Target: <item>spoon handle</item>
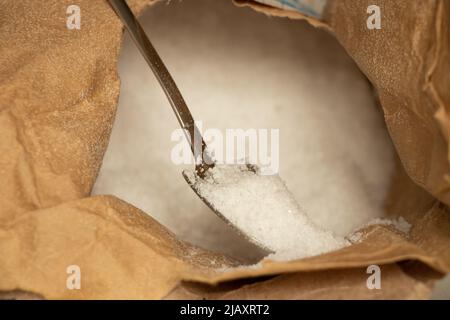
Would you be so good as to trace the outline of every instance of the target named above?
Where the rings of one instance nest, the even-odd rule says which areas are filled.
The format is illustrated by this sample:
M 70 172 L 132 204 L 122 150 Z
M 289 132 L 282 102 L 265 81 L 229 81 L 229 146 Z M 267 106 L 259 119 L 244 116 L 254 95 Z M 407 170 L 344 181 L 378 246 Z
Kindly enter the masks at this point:
M 214 165 L 212 160 L 206 152 L 206 145 L 200 132 L 195 123 L 191 113 L 182 96 L 175 82 L 155 49 L 136 18 L 127 4 L 125 0 L 109 0 L 110 4 L 123 23 L 143 56 L 158 80 L 166 95 L 181 127 L 189 133 L 188 141 L 189 141 L 192 153 L 196 162 L 196 167 L 201 173 Z

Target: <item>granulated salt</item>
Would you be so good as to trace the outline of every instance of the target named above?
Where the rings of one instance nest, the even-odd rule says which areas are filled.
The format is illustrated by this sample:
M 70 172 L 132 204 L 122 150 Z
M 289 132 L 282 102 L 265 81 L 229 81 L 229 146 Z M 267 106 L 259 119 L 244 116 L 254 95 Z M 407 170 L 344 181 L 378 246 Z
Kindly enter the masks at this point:
M 405 234 L 408 234 L 411 228 L 411 224 L 402 217 L 396 217 L 391 219 L 383 218 L 378 218 L 371 220 L 367 223 L 362 226 L 361 227 L 361 228 L 370 226 L 375 225 L 385 225 L 393 227 L 397 230 Z
M 370 226 L 380 225 L 389 226 L 395 228 L 399 232 L 404 233 L 406 236 L 410 232 L 411 224 L 402 217 L 395 217 L 390 219 L 384 218 L 376 218 L 360 226 L 355 230 L 349 234 L 346 238 L 349 242 L 353 243 L 357 243 L 363 240 L 365 234 L 362 230 Z
M 204 178 L 199 178 L 194 171 L 186 174 L 190 182 L 199 195 L 207 201 L 214 209 L 226 218 L 232 225 L 237 227 L 242 233 L 261 246 L 284 257 L 288 260 L 322 253 L 338 249 L 347 243 L 343 238 L 335 237 L 330 231 L 326 231 L 315 225 L 305 213 L 303 209 L 299 206 L 278 175 L 260 175 L 257 171 L 249 170 L 246 165 L 218 165 L 209 170 Z
M 202 121 L 205 128 L 280 128 L 280 175 L 291 194 L 284 199 L 292 197 L 299 203 L 312 223 L 341 237 L 373 219 L 382 217 L 385 194 L 389 187 L 393 165 L 393 151 L 381 113 L 376 104 L 369 83 L 333 37 L 300 21 L 269 17 L 245 8 L 237 8 L 229 0 L 219 1 L 198 0 L 158 3 L 142 16 L 144 27 L 178 85 L 196 120 Z M 121 88 L 118 110 L 108 148 L 93 194 L 114 194 L 146 212 L 173 231 L 180 238 L 200 246 L 254 262 L 264 255 L 246 241 L 214 214 L 193 192 L 181 176 L 181 171 L 194 166 L 176 166 L 169 157 L 174 144 L 170 138 L 173 131 L 179 127 L 165 96 L 151 71 L 131 40 L 126 35 L 119 65 Z M 322 252 L 334 240 L 318 245 L 306 237 L 298 240 L 304 247 L 299 251 L 306 254 Z M 262 227 L 283 223 L 272 218 Z M 306 227 L 299 225 L 299 230 L 315 231 L 305 220 Z M 323 238 L 333 238 L 326 231 Z M 307 249 L 311 244 L 317 251 Z

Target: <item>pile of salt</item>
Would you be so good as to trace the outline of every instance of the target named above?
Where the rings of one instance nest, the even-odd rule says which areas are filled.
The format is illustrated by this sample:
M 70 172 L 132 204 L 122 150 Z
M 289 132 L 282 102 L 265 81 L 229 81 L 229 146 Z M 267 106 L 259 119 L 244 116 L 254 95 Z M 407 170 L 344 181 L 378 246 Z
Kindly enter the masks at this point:
M 199 178 L 195 172 L 183 172 L 198 194 L 208 202 L 214 210 L 222 215 L 252 241 L 265 248 L 275 253 L 269 257 L 274 260 L 291 260 L 320 254 L 326 252 L 336 250 L 346 245 L 347 241 L 343 238 L 334 236 L 332 232 L 322 229 L 313 223 L 306 213 L 297 203 L 278 175 L 261 175 L 256 171 L 248 170 L 247 165 L 217 165 L 212 169 L 208 170 L 205 178 Z

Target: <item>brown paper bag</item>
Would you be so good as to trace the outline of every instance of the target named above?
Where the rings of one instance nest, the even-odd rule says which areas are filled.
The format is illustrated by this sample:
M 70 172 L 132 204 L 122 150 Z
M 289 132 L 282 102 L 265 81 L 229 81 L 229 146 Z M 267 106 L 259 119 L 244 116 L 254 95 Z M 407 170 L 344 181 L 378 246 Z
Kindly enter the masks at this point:
M 384 13 L 383 28 L 375 33 L 365 27 L 364 13 L 370 1 L 330 1 L 324 18 L 319 21 L 300 14 L 247 1 L 238 2 L 270 15 L 303 19 L 334 34 L 376 88 L 385 114 L 385 119 L 399 156 L 398 172 L 393 184 L 388 206 L 389 212 L 405 216 L 413 225 L 408 237 L 387 226 L 379 225 L 366 228 L 361 241 L 339 251 L 291 262 L 262 261 L 260 268 L 240 267 L 236 261 L 180 241 L 169 231 L 146 214 L 121 200 L 111 196 L 89 197 L 106 149 L 115 113 L 119 89 L 116 66 L 123 28 L 106 1 L 80 0 L 78 5 L 83 9 L 83 27 L 75 33 L 68 32 L 65 24 L 67 1 L 26 2 L 5 1 L 0 4 L 0 177 L 0 291 L 12 296 L 31 293 L 46 299 L 69 298 L 216 298 L 427 298 L 433 281 L 450 270 L 449 158 L 447 148 L 450 130 L 447 113 L 450 103 L 449 79 L 449 2 L 444 0 L 378 0 Z M 365 287 L 366 265 L 382 265 L 384 283 L 382 290 L 369 290 Z M 68 290 L 66 284 L 70 265 L 80 266 L 83 275 L 82 290 Z M 134 11 L 139 12 L 151 1 L 129 1 Z

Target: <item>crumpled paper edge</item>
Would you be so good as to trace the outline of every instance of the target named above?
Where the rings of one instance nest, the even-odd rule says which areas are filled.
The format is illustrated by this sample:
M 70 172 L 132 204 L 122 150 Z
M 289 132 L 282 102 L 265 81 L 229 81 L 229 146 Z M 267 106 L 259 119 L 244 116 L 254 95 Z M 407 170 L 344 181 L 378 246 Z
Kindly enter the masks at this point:
M 149 255 L 155 254 L 158 259 L 161 259 L 162 263 L 167 262 L 166 259 L 172 263 L 173 261 L 173 267 L 167 268 L 174 273 L 169 275 L 166 278 L 158 273 L 158 276 L 171 285 L 163 286 L 163 290 L 159 291 L 156 287 L 155 292 L 142 295 L 137 288 L 134 292 L 123 291 L 117 294 L 118 289 L 129 284 L 138 285 L 139 281 L 135 282 L 131 281 L 127 283 L 123 282 L 112 291 L 102 291 L 103 287 L 107 283 L 114 283 L 113 279 L 97 279 L 98 283 L 94 282 L 93 287 L 100 286 L 100 290 L 81 297 L 88 298 L 102 297 L 109 298 L 120 296 L 132 297 L 135 296 L 149 298 L 158 298 L 163 296 L 162 291 L 167 291 L 182 279 L 189 280 L 202 281 L 208 283 L 216 283 L 244 277 L 265 275 L 286 272 L 294 272 L 310 270 L 312 264 L 317 262 L 324 263 L 323 267 L 318 267 L 312 270 L 319 270 L 337 267 L 327 263 L 327 259 L 333 260 L 336 253 L 332 253 L 322 256 L 316 257 L 303 261 L 299 261 L 288 263 L 276 263 L 266 262 L 267 267 L 257 270 L 253 273 L 248 270 L 239 270 L 218 275 L 211 271 L 211 266 L 202 269 L 202 264 L 193 263 L 185 261 L 176 254 L 176 259 L 172 260 L 174 247 L 172 243 L 174 240 L 170 238 L 164 238 L 165 240 L 158 244 L 164 244 L 171 248 L 168 252 L 162 251 L 158 252 L 151 248 Z M 2 269 L 0 285 L 1 290 L 8 290 L 21 289 L 32 292 L 42 292 L 46 298 L 54 298 L 58 297 L 71 298 L 81 296 L 72 292 L 68 293 L 66 289 L 50 288 L 53 290 L 43 290 L 48 284 L 50 280 L 58 279 L 62 281 L 66 278 L 66 274 L 55 276 L 47 271 L 39 270 L 42 274 L 37 276 L 30 271 L 29 265 L 33 266 L 29 261 L 29 255 L 33 257 L 33 250 L 38 249 L 45 250 L 53 247 L 49 245 L 43 246 L 36 246 L 36 243 L 28 241 L 21 242 L 21 238 L 14 234 L 15 232 L 9 224 L 11 220 L 8 219 L 6 223 L 2 223 L 2 238 L 11 241 L 3 241 L 2 246 L 2 252 L 7 252 L 12 249 L 23 248 L 24 255 L 15 256 L 13 251 L 13 260 L 5 259 Z M 23 212 L 29 213 L 33 213 L 18 222 L 15 217 L 12 221 L 23 227 L 24 232 L 27 236 L 40 229 L 38 228 L 40 224 L 52 224 L 54 220 L 58 220 L 55 211 L 65 211 L 66 206 L 72 210 L 81 210 L 77 201 L 88 201 L 84 199 L 82 200 L 77 200 L 53 207 L 50 205 L 44 205 L 49 209 L 38 210 L 22 211 L 14 216 L 20 217 Z M 410 253 L 402 255 L 393 249 L 395 257 L 385 257 L 381 260 L 376 260 L 376 252 L 372 257 L 370 254 L 358 265 L 365 265 L 372 262 L 382 263 L 386 263 L 408 259 L 417 259 L 426 263 L 441 271 L 448 271 L 448 264 L 438 260 L 433 253 L 427 254 L 425 251 L 426 246 L 424 244 L 424 248 L 417 248 Z M 440 219 L 440 215 L 447 210 L 436 204 L 429 212 L 425 221 L 432 225 L 434 219 Z M 57 243 L 62 240 L 66 239 L 67 233 L 56 234 L 48 236 L 50 243 Z M 109 204 L 100 211 L 113 212 L 117 211 L 112 203 L 117 201 L 107 197 L 102 199 L 108 199 L 107 204 Z M 14 270 L 14 268 L 6 268 L 16 262 L 18 267 L 24 268 L 23 273 L 17 272 L 22 276 L 17 276 L 17 274 L 7 274 L 9 270 Z M 203 261 L 209 263 L 214 260 L 210 258 L 209 254 L 200 249 L 195 249 L 201 252 L 200 256 L 203 256 Z M 59 252 L 49 252 L 49 255 L 44 257 L 58 257 Z M 131 272 L 129 270 L 136 270 L 138 267 L 120 272 L 121 276 Z M 100 202 L 96 205 L 99 205 L 104 201 L 98 198 L 89 198 Z M 104 228 L 112 228 L 111 223 L 106 223 Z M 94 208 L 95 204 L 89 199 L 89 206 Z M 129 254 L 143 249 L 134 251 L 124 251 L 124 254 Z M 389 233 L 392 239 L 398 240 L 393 234 Z M 62 228 L 55 231 L 67 230 L 70 235 L 70 230 Z M 122 204 L 129 209 L 132 207 L 127 204 Z M 226 261 L 225 267 L 229 262 L 231 266 L 233 261 Z M 80 194 L 76 194 L 74 198 L 80 197 Z M 87 232 L 86 236 L 93 235 Z M 118 264 L 116 260 L 112 265 Z M 39 231 L 34 234 L 39 236 Z M 346 254 L 351 257 L 351 252 Z M 104 231 L 100 228 L 99 233 Z M 91 207 L 88 211 L 92 213 Z M 150 233 L 154 232 L 153 227 Z M 359 263 L 354 263 L 355 267 Z M 75 222 L 72 227 L 77 225 Z M 4 277 L 5 273 L 9 276 Z M 132 275 L 127 274 L 133 279 Z M 298 18 L 304 18 L 299 15 Z M 98 211 L 94 215 L 98 215 Z M 82 221 L 78 221 L 82 225 Z M 168 241 L 168 245 L 164 241 Z M 194 268 L 190 267 L 194 264 Z M 266 269 L 268 273 L 264 273 Z M 370 247 L 370 244 L 365 243 Z M 35 272 L 37 270 L 30 270 Z M 81 205 L 82 208 L 86 209 Z

